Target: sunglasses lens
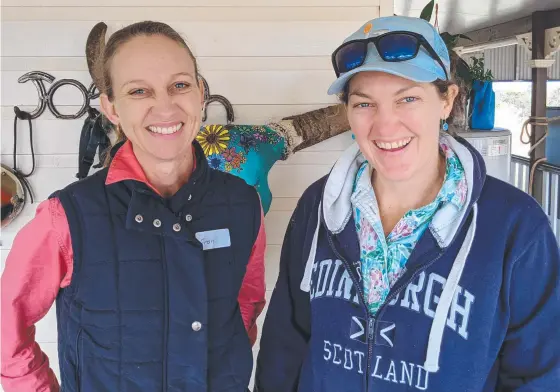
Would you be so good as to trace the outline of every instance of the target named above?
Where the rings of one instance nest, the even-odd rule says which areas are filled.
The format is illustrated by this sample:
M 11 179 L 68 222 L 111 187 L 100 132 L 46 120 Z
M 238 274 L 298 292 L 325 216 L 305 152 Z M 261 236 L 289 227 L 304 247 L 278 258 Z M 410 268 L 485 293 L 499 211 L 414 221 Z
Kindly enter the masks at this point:
M 391 34 L 379 39 L 378 45 L 381 57 L 386 61 L 404 61 L 409 60 L 415 57 L 417 53 L 419 42 L 417 38 L 413 36 L 405 34 Z
M 353 42 L 341 48 L 337 53 L 335 57 L 336 64 L 339 72 L 342 73 L 347 72 L 358 67 L 362 65 L 365 59 L 367 52 L 367 42 Z

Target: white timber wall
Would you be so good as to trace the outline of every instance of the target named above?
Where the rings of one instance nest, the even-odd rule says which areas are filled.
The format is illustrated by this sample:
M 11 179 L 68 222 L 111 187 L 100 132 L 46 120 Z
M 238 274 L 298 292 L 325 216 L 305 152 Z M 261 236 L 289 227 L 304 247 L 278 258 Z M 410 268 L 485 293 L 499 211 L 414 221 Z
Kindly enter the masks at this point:
M 325 92 L 334 78 L 329 55 L 342 40 L 368 19 L 393 14 L 393 0 L 98 0 L 94 2 L 82 0 L 3 0 L 1 10 L 1 162 L 12 166 L 14 105 L 29 111 L 37 105 L 37 92 L 32 83 L 18 83 L 18 77 L 30 71 L 46 71 L 57 79 L 70 78 L 78 80 L 88 87 L 91 82 L 85 59 L 85 44 L 88 33 L 97 22 L 104 21 L 108 26 L 108 35 L 124 25 L 147 19 L 167 22 L 184 36 L 198 59 L 201 72 L 208 81 L 212 94 L 225 95 L 233 105 L 237 124 L 263 124 L 286 116 L 316 109 L 337 102 Z M 352 141 L 347 133 L 297 153 L 286 162 L 278 162 L 268 176 L 274 199 L 266 220 L 268 242 L 266 265 L 268 300 L 276 280 L 281 244 L 287 223 L 298 199 L 307 186 L 327 172 L 339 155 Z M 76 180 L 78 144 L 84 117 L 77 120 L 56 120 L 47 109 L 41 117 L 33 121 L 36 169 L 30 181 L 36 199 L 34 204 L 28 204 L 21 215 L 1 233 L 1 251 L 2 271 L 15 234 L 34 216 L 37 204 L 54 191 Z M 54 308 L 38 323 L 36 339 L 47 354 L 58 377 L 58 362 L 56 350 L 56 321 Z M 53 100 L 62 113 L 74 113 L 81 104 L 81 94 L 70 85 L 58 90 Z M 27 123 L 19 121 L 17 154 L 18 165 L 25 173 L 32 168 Z M 208 123 L 225 123 L 225 113 L 221 108 L 210 106 Z M 258 319 L 261 326 L 265 313 Z M 91 106 L 99 106 L 96 99 Z

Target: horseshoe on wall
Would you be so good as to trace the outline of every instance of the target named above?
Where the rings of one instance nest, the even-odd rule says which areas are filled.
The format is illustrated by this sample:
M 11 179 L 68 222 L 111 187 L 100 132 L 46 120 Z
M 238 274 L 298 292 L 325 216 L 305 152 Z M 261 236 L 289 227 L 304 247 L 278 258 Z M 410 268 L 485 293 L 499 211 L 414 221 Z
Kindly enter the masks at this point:
M 18 83 L 25 83 L 31 81 L 35 86 L 38 92 L 39 100 L 37 107 L 31 112 L 29 114 L 30 119 L 34 119 L 40 116 L 45 110 L 47 106 L 47 91 L 43 82 L 44 81 L 51 83 L 56 79 L 51 75 L 45 72 L 39 71 L 32 71 L 25 74 L 18 78 Z
M 235 121 L 234 112 L 233 108 L 230 102 L 224 97 L 220 95 L 210 95 L 208 99 L 205 102 L 205 108 L 203 116 L 202 121 L 206 121 L 207 117 L 207 113 L 206 109 L 209 104 L 213 102 L 217 102 L 222 104 L 226 111 L 227 125 L 231 124 Z
M 211 95 L 209 85 L 205 78 L 201 74 L 199 76 L 203 83 L 204 95 L 204 101 L 202 121 L 205 122 L 207 119 L 207 109 L 209 104 L 213 102 L 217 102 L 222 104 L 226 111 L 227 125 L 233 123 L 235 119 L 234 114 L 234 110 L 232 105 L 228 99 L 221 95 Z
M 206 102 L 210 97 L 210 90 L 209 85 L 205 78 L 201 75 L 199 75 L 199 76 L 203 83 L 204 95 L 204 101 Z
M 72 79 L 61 79 L 54 83 L 49 90 L 47 98 L 47 105 L 55 117 L 59 119 L 77 119 L 83 116 L 86 112 L 90 106 L 90 97 L 88 91 L 84 85 L 80 82 L 76 80 Z M 74 86 L 81 92 L 83 101 L 81 108 L 74 114 L 61 114 L 55 106 L 53 100 L 54 94 L 58 89 L 65 85 L 70 85 Z M 90 91 L 95 90 L 90 87 Z

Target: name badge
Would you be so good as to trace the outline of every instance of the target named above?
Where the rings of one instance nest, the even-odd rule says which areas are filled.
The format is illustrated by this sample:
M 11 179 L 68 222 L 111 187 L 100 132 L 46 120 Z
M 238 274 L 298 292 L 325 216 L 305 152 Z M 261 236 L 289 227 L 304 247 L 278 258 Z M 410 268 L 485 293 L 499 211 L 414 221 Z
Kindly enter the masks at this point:
M 220 229 L 200 232 L 195 233 L 195 237 L 200 241 L 203 246 L 203 250 L 208 250 L 229 247 L 231 246 L 231 242 L 229 229 Z

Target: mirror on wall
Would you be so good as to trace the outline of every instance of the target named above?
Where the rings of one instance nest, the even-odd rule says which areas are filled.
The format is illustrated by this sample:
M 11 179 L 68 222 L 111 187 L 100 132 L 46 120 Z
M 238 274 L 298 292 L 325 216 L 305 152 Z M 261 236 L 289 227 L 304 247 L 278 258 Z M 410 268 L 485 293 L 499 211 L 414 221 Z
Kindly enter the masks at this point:
M 12 169 L 2 163 L 1 168 L 0 182 L 1 188 L 1 227 L 4 228 L 16 218 L 23 209 L 25 202 L 25 193 L 23 185 L 19 178 L 17 177 Z

